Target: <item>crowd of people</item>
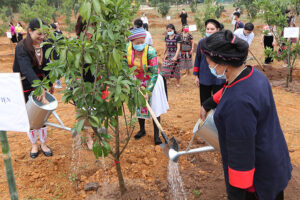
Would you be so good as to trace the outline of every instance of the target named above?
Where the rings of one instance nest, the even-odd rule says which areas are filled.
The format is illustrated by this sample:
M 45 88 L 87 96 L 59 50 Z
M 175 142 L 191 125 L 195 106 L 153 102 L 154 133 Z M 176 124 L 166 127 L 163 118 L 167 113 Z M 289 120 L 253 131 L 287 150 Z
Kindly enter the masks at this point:
M 185 70 L 188 76 L 193 67 L 194 83 L 200 92 L 199 96 L 201 107 L 200 116 L 204 120 L 206 115 L 211 109 L 215 109 L 214 119 L 218 132 L 228 198 L 232 200 L 255 200 L 259 199 L 278 200 L 283 200 L 283 192 L 291 176 L 292 168 L 286 142 L 280 125 L 274 101 L 271 87 L 266 77 L 255 68 L 245 64 L 249 49 L 254 37 L 254 25 L 249 22 L 244 25 L 240 19 L 240 10 L 238 7 L 232 15 L 233 31 L 225 30 L 223 24 L 214 19 L 205 20 L 205 28 L 206 36 L 198 42 L 195 59 L 192 57 L 194 50 L 194 40 L 187 23 L 187 14 L 183 8 L 180 15 L 182 26 L 179 33 L 173 24 L 167 24 L 166 29 L 162 65 L 159 71 L 158 58 L 149 30 L 151 26 L 145 14 L 133 22 L 123 62 L 124 67 L 136 67 L 135 75 L 141 82 L 141 86 L 145 87 L 152 95 L 144 95 L 159 122 L 162 116 L 169 109 L 167 87 L 167 82 L 172 78 L 176 78 L 176 86 L 180 87 L 181 70 Z M 33 19 L 29 24 L 26 38 L 20 41 L 16 47 L 13 71 L 21 74 L 26 102 L 30 94 L 34 89 L 32 85 L 34 80 L 41 79 L 49 73 L 43 69 L 51 60 L 44 58 L 48 45 L 41 46 L 42 42 L 46 39 L 46 35 L 39 30 L 40 24 L 38 19 Z M 38 130 L 32 130 L 27 134 L 32 144 L 30 156 L 35 159 L 39 153 L 39 148 L 37 144 L 37 133 L 41 142 L 41 149 L 45 156 L 52 156 L 52 151 L 46 144 L 47 128 L 43 127 Z M 134 138 L 138 140 L 146 135 L 145 120 L 150 118 L 150 114 L 147 108 L 138 105 L 137 112 L 139 130 Z M 265 47 L 273 47 L 275 26 L 265 26 L 262 41 Z M 75 29 L 78 40 L 81 33 L 85 33 L 88 40 L 92 37 L 81 17 L 79 15 Z M 154 135 L 154 145 L 162 144 L 159 134 L 158 126 L 153 121 Z M 83 81 L 94 82 L 95 78 L 91 71 L 87 70 Z M 10 27 L 12 33 L 18 38 L 23 31 L 14 27 L 11 22 Z M 57 35 L 62 35 L 58 22 L 51 25 Z M 87 145 L 91 148 L 93 138 L 86 133 L 89 140 Z M 45 90 L 42 95 L 35 97 L 41 102 L 45 97 Z M 267 57 L 265 63 L 272 62 L 271 58 Z M 55 87 L 51 86 L 50 93 L 54 91 Z

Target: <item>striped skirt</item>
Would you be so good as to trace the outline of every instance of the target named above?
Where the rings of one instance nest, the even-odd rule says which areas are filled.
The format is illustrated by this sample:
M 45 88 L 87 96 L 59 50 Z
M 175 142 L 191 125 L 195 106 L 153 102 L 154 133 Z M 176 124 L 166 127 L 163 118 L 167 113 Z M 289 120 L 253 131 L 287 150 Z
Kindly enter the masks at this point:
M 180 78 L 180 66 L 179 59 L 176 60 L 178 61 L 172 61 L 172 59 L 175 55 L 175 53 L 169 53 L 168 51 L 168 54 L 162 66 L 162 73 L 165 78 Z
M 193 68 L 192 54 L 189 52 L 181 52 L 180 65 L 181 69 L 189 69 Z

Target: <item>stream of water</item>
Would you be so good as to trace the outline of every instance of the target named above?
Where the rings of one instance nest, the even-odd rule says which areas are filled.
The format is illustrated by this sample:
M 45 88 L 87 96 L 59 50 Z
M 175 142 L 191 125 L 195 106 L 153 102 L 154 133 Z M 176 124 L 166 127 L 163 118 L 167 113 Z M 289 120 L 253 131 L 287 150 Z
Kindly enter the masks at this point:
M 169 160 L 168 170 L 168 174 L 169 190 L 170 196 L 172 200 L 187 200 L 187 199 L 183 186 L 183 184 L 178 167 L 178 163 L 173 161 Z

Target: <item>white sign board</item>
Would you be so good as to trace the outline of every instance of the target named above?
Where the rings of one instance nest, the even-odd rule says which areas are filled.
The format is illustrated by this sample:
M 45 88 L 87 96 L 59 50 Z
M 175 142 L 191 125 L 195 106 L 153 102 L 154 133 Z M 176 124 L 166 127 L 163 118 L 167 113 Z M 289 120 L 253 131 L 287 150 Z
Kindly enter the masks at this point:
M 171 20 L 171 16 L 167 16 L 166 18 L 167 20 Z
M 25 105 L 25 101 L 24 97 L 23 90 L 19 73 L 0 73 L 0 130 L 3 131 L 29 132 L 30 128 L 28 117 Z
M 11 32 L 6 32 L 6 34 L 7 38 L 11 39 L 12 37 Z
M 285 27 L 284 30 L 284 38 L 299 38 L 299 27 Z
M 197 31 L 197 26 L 195 25 L 189 25 L 189 31 Z

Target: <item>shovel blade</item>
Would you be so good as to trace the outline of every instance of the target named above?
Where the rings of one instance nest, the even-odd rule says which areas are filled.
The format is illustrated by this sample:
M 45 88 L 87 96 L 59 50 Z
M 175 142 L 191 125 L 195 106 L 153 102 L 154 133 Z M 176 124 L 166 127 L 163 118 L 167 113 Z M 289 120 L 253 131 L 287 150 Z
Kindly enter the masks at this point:
M 160 144 L 160 146 L 162 151 L 165 155 L 165 156 L 169 157 L 168 153 L 170 149 L 168 145 L 169 144 L 164 143 Z
M 169 141 L 169 143 L 164 143 L 160 144 L 160 146 L 162 150 L 162 151 L 169 159 L 169 150 L 171 149 L 175 149 L 173 150 L 178 151 L 179 149 L 178 143 L 177 142 L 175 138 L 173 136 Z

